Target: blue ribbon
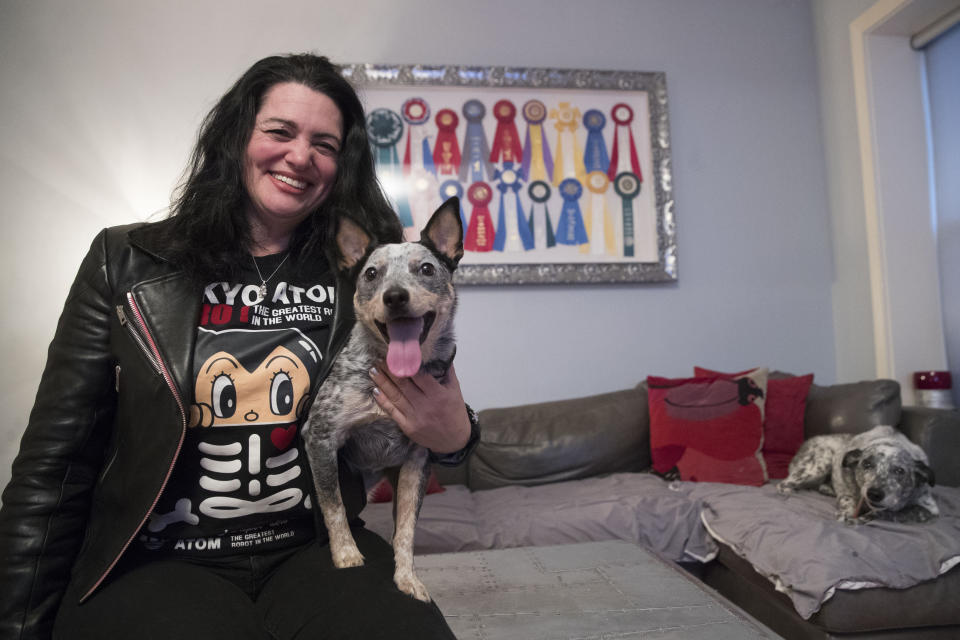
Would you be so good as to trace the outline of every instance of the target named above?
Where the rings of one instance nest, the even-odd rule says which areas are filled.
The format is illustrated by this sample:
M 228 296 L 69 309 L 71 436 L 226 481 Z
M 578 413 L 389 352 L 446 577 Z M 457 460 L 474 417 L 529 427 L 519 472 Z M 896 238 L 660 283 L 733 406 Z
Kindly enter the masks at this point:
M 463 104 L 462 112 L 467 121 L 459 176 L 460 182 L 469 183 L 484 181 L 484 171 L 491 180 L 494 174 L 493 166 L 489 159 L 489 149 L 482 123 L 486 108 L 480 100 L 472 99 Z
M 581 245 L 589 242 L 578 200 L 582 196 L 583 188 L 579 181 L 574 178 L 567 178 L 561 182 L 558 187 L 563 200 L 563 204 L 557 227 L 557 243 L 568 245 Z
M 610 161 L 602 134 L 606 119 L 602 112 L 593 108 L 583 115 L 583 123 L 588 132 L 584 157 L 585 168 L 587 173 L 598 171 L 607 173 Z
M 460 202 L 460 216 L 464 235 L 468 227 L 465 213 L 463 208 L 464 192 L 462 184 L 458 180 L 450 179 L 440 184 L 439 192 L 441 201 L 444 202 L 451 197 L 456 196 Z

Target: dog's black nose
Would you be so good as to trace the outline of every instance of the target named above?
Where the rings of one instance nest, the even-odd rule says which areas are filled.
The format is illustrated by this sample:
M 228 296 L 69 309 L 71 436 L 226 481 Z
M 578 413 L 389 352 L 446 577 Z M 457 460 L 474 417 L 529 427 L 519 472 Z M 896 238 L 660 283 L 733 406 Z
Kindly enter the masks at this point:
M 879 502 L 883 500 L 885 496 L 885 492 L 881 489 L 877 488 L 871 488 L 867 490 L 867 498 L 872 502 Z
M 383 297 L 384 304 L 389 308 L 395 310 L 404 306 L 408 303 L 410 298 L 409 293 L 407 290 L 401 287 L 391 287 L 384 292 Z

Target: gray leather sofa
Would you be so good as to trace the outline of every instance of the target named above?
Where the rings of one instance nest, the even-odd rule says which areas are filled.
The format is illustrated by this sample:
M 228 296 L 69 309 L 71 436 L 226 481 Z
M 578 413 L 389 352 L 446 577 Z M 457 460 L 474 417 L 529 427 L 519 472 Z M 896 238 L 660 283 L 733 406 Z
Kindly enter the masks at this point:
M 482 439 L 470 460 L 459 468 L 436 468 L 446 492 L 426 497 L 417 531 L 417 553 L 553 544 L 612 538 L 626 539 L 651 548 L 685 568 L 786 638 L 955 638 L 960 636 L 960 535 L 960 412 L 901 406 L 899 385 L 891 380 L 811 387 L 805 415 L 805 435 L 864 431 L 879 424 L 894 424 L 926 450 L 937 478 L 936 494 L 943 510 L 935 525 L 891 525 L 893 530 L 864 525 L 855 530 L 836 530 L 829 499 L 813 492 L 793 503 L 777 496 L 772 483 L 759 487 L 664 481 L 645 471 L 651 467 L 646 385 L 590 397 L 481 411 Z M 867 563 L 873 538 L 844 538 L 849 534 L 879 535 L 895 549 L 935 547 L 948 560 L 930 568 L 931 578 L 906 587 L 899 567 L 888 588 L 865 571 L 859 582 L 847 580 L 813 601 L 787 574 L 778 576 L 723 532 L 723 512 L 756 499 L 759 506 L 740 509 L 736 518 L 757 519 L 757 530 L 762 532 L 762 515 L 783 520 L 769 509 L 806 509 L 799 522 L 819 520 L 804 545 L 773 545 L 774 563 L 797 564 L 802 554 L 831 569 L 837 556 Z M 361 515 L 376 532 L 390 536 L 389 505 L 370 505 Z M 884 548 L 879 556 L 898 555 Z

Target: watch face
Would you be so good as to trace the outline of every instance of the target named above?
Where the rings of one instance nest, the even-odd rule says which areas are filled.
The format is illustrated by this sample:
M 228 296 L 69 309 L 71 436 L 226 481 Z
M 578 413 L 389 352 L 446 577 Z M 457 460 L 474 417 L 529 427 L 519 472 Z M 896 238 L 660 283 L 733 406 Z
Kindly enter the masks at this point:
M 640 182 L 635 174 L 628 172 L 624 172 L 617 175 L 614 182 L 614 187 L 617 193 L 622 197 L 631 198 L 637 195 L 640 190 Z
M 549 184 L 543 181 L 538 180 L 531 183 L 528 188 L 528 193 L 532 201 L 539 203 L 545 202 L 549 199 L 551 192 Z
M 389 109 L 379 108 L 370 112 L 367 117 L 367 123 L 368 133 L 373 144 L 380 147 L 387 147 L 396 144 L 402 136 L 403 128 L 403 123 L 399 115 Z
M 481 101 L 472 98 L 463 105 L 463 113 L 466 118 L 473 121 L 481 120 L 485 113 L 485 107 Z
M 428 105 L 423 99 L 414 97 L 409 99 L 403 103 L 401 110 L 404 119 L 407 123 L 419 125 L 428 121 L 430 116 L 430 110 Z
M 534 99 L 525 103 L 523 107 L 523 115 L 525 120 L 531 124 L 537 124 L 542 122 L 546 118 L 547 112 L 546 108 L 543 102 Z
M 579 181 L 573 178 L 567 178 L 560 183 L 559 188 L 562 197 L 566 200 L 574 200 L 579 199 L 582 194 L 583 188 Z

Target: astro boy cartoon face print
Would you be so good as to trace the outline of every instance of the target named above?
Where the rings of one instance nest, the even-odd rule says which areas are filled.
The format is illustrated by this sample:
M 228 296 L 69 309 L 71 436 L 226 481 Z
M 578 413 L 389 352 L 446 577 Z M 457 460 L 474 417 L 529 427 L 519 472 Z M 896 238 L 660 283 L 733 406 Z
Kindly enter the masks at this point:
M 244 426 L 294 422 L 299 418 L 309 396 L 312 376 L 320 359 L 319 349 L 297 329 L 251 331 L 239 329 L 218 332 L 202 330 L 198 342 L 198 354 L 214 351 L 195 368 L 194 403 L 191 407 L 189 426 L 205 427 Z M 278 344 L 276 333 L 289 334 Z

